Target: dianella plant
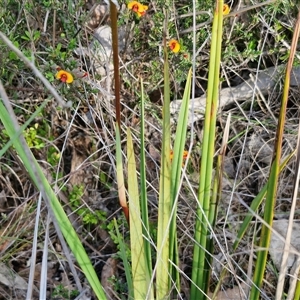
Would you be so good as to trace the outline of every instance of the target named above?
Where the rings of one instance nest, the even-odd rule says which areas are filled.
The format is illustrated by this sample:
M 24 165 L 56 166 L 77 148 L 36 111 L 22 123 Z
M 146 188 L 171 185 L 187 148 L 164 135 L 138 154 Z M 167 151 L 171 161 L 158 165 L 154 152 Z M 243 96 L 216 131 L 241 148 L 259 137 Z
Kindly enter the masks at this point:
M 148 218 L 144 150 L 145 145 L 144 136 L 144 101 L 143 82 L 141 82 L 140 135 L 141 148 L 140 161 L 140 185 L 136 176 L 137 172 L 130 129 L 127 130 L 128 201 L 129 211 L 129 222 L 130 226 L 132 271 L 125 273 L 132 277 L 128 280 L 132 285 L 129 289 L 132 293 L 133 299 L 171 299 L 174 294 L 180 294 L 180 269 L 178 255 L 178 248 L 176 223 L 178 198 L 181 186 L 183 158 L 187 154 L 184 148 L 186 140 L 192 72 L 187 73 L 185 92 L 179 114 L 176 133 L 173 146 L 172 143 L 170 129 L 170 84 L 169 73 L 167 33 L 166 24 L 163 44 L 164 70 L 164 79 L 162 137 L 157 232 L 157 241 L 155 245 L 151 238 Z M 209 233 L 214 226 L 218 196 L 218 184 L 213 182 L 213 167 L 216 118 L 218 107 L 218 98 L 223 16 L 223 1 L 217 1 L 214 14 L 211 47 L 209 74 L 202 154 L 198 201 L 197 218 L 195 226 L 195 241 L 191 285 L 191 299 L 205 299 L 207 293 L 210 273 L 209 269 L 213 248 Z M 148 7 L 134 3 L 129 7 L 139 14 Z M 178 42 L 171 40 L 168 46 L 174 51 L 178 51 Z M 168 13 L 164 23 L 168 22 Z M 127 257 L 124 257 L 124 265 L 129 265 L 125 263 Z M 124 182 L 117 186 L 122 187 Z M 156 259 L 152 261 L 153 255 Z

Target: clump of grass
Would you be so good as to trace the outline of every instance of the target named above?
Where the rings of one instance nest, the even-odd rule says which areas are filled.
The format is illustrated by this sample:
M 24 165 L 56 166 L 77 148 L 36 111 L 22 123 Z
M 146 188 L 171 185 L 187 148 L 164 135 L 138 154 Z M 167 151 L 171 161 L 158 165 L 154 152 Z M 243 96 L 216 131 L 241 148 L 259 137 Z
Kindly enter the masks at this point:
M 214 7 L 222 6 L 222 2 L 198 2 L 193 9 L 188 1 L 173 4 L 160 1 L 142 4 L 147 7 L 145 14 L 138 15 L 127 10 L 119 14 L 118 26 L 134 24 L 128 47 L 122 55 L 120 84 L 115 84 L 117 112 L 113 112 L 113 99 L 102 99 L 94 83 L 101 84 L 107 78 L 89 77 L 87 81 L 77 78 L 69 83 L 56 76 L 58 66 L 69 73 L 83 64 L 74 56 L 73 51 L 79 44 L 88 45 L 92 36 L 87 35 L 83 26 L 87 14 L 83 12 L 80 1 L 69 3 L 43 1 L 36 6 L 28 2 L 22 8 L 18 2 L 10 0 L 0 10 L 0 17 L 5 19 L 5 26 L 0 24 L 1 31 L 7 35 L 15 47 L 22 49 L 23 53 L 49 81 L 43 81 L 41 75 L 36 77 L 26 61 L 1 38 L 0 44 L 2 67 L 0 71 L 1 80 L 9 94 L 18 121 L 23 124 L 19 130 L 3 106 L 1 119 L 7 129 L 1 133 L 1 172 L 7 176 L 0 179 L 7 199 L 0 223 L 6 228 L 8 222 L 13 222 L 17 232 L 34 231 L 22 221 L 34 217 L 36 193 L 38 189 L 47 201 L 47 209 L 59 217 L 57 222 L 79 261 L 98 247 L 97 226 L 107 232 L 114 244 L 110 252 L 118 251 L 117 259 L 122 258 L 125 270 L 120 277 L 112 276 L 111 281 L 119 295 L 128 293 L 130 298 L 165 298 L 180 297 L 182 283 L 186 280 L 185 297 L 204 299 L 213 285 L 216 294 L 219 287 L 233 287 L 233 281 L 226 282 L 224 270 L 229 269 L 236 274 L 235 282 L 247 281 L 253 286 L 251 269 L 258 270 L 256 260 L 248 270 L 237 251 L 249 257 L 247 238 L 256 243 L 257 229 L 247 230 L 250 220 L 256 216 L 259 224 L 264 210 L 259 208 L 268 185 L 260 189 L 264 182 L 257 184 L 253 178 L 256 173 L 267 178 L 263 165 L 246 151 L 253 132 L 274 131 L 273 120 L 263 114 L 264 105 L 270 105 L 275 117 L 279 108 L 276 103 L 259 101 L 233 108 L 227 149 L 221 142 L 225 127 L 224 116 L 216 117 L 219 81 L 228 86 L 244 81 L 240 72 L 250 73 L 249 68 L 266 68 L 285 63 L 290 56 L 291 32 L 297 9 L 290 1 L 262 6 L 237 8 L 224 19 L 222 36 L 221 23 L 215 24 L 220 14 Z M 186 134 L 186 123 L 189 112 L 188 101 L 191 95 L 189 70 L 192 65 L 194 74 L 192 90 L 196 87 L 198 94 L 207 89 L 207 108 L 203 133 L 201 121 Z M 230 177 L 231 201 L 224 206 L 222 179 L 227 178 L 222 168 L 226 156 L 234 161 L 236 174 L 244 167 L 244 176 Z M 177 124 L 177 134 L 172 132 L 169 107 L 171 99 L 185 98 Z M 82 267 L 98 297 L 106 297 L 88 258 Z M 22 234 L 17 236 L 7 229 L 5 240 L 20 238 L 2 258 L 9 262 L 17 250 L 28 243 Z M 226 258 L 223 271 L 211 274 L 211 265 L 216 265 L 214 247 L 215 243 Z M 79 240 L 63 211 L 67 212 L 90 237 L 87 241 L 79 231 Z M 264 285 L 256 289 L 252 287 L 252 293 L 275 296 L 276 287 L 268 288 Z M 59 104 L 52 101 L 49 91 L 42 87 L 42 82 L 47 82 L 61 97 Z M 70 178 L 79 177 L 82 169 L 92 174 L 92 185 L 84 175 L 77 186 Z M 129 222 L 116 211 L 117 194 L 120 190 L 123 209 Z M 147 125 L 153 121 L 157 121 L 158 134 L 148 135 Z M 12 217 L 10 207 L 22 207 L 22 216 Z M 63 192 L 68 194 L 63 206 L 51 190 L 52 186 L 60 199 Z M 276 276 L 267 270 L 269 283 L 277 284 Z M 89 136 L 92 145 L 77 142 L 84 136 Z M 67 296 L 69 292 L 58 286 L 57 293 Z M 156 158 L 151 157 L 153 143 L 157 147 Z M 202 26 L 193 31 L 193 19 Z M 113 27 L 117 24 L 116 9 L 112 19 Z M 235 229 L 234 222 L 242 224 L 239 232 Z M 253 282 L 260 286 L 260 280 L 256 274 Z M 120 101 L 120 96 L 130 98 L 129 102 Z M 187 160 L 182 154 L 189 148 Z M 116 224 L 110 214 L 119 218 Z M 265 270 L 260 270 L 255 272 L 262 276 Z M 268 213 L 273 211 L 274 198 Z M 117 65 L 114 75 L 119 78 Z M 35 159 L 43 168 L 41 173 Z M 240 266 L 233 265 L 241 258 Z M 281 166 L 283 172 L 288 159 Z M 117 126 L 112 118 L 117 115 Z M 45 231 L 40 231 L 41 242 Z M 169 41 L 177 42 L 171 48 Z M 115 49 L 115 62 L 119 52 Z M 6 241 L 0 249 L 8 247 Z M 28 145 L 35 157 L 29 154 Z M 116 168 L 119 174 L 117 187 Z M 291 126 L 290 135 L 296 131 Z M 273 219 L 269 213 L 268 224 Z M 158 95 L 147 98 L 150 93 Z M 189 266 L 182 270 L 181 264 Z M 2 98 L 7 99 L 2 89 Z M 208 84 L 206 73 L 209 68 Z M 153 136 L 159 137 L 158 144 Z M 75 158 L 81 161 L 74 164 Z

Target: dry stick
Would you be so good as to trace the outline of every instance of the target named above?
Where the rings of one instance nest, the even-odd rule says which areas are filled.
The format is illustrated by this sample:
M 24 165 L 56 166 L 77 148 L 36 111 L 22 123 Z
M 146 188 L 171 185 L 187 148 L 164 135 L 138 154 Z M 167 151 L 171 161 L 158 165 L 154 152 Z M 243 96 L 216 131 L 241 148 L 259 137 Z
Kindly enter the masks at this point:
M 50 216 L 49 212 L 48 211 L 47 218 L 45 232 L 44 238 L 44 242 L 43 251 L 41 268 L 40 281 L 40 299 L 46 299 L 47 287 L 47 283 L 48 263 L 48 255 L 49 249 L 48 251 L 49 233 L 49 228 L 51 219 Z M 30 299 L 32 298 L 28 298 L 26 299 Z
M 287 300 L 300 299 L 295 297 L 297 297 L 296 293 L 297 285 L 299 278 L 298 278 L 300 270 L 300 256 L 298 255 L 297 254 L 297 258 L 289 274 L 291 278 L 290 283 L 288 295 L 286 299 Z
M 43 28 L 43 33 L 46 33 L 47 29 L 47 25 L 50 12 L 48 9 L 46 12 Z M 54 46 L 53 47 L 54 49 Z
M 13 45 L 11 41 L 7 38 L 7 36 L 0 31 L 0 37 L 9 48 L 16 53 L 19 58 L 30 68 L 32 69 L 32 70 L 38 78 L 42 81 L 45 86 L 59 103 L 62 107 L 68 108 L 72 106 L 72 102 L 71 101 L 65 102 L 60 96 L 56 90 L 43 75 L 29 59 L 25 57 L 25 56 L 18 48 Z
M 53 38 L 52 46 L 53 44 L 53 49 L 55 49 L 55 42 L 56 26 L 56 11 L 57 13 L 56 9 L 54 9 L 53 16 L 53 33 L 52 40 Z
M 293 185 L 293 191 L 292 202 L 289 220 L 289 223 L 287 231 L 285 243 L 284 250 L 282 257 L 281 267 L 278 280 L 283 282 L 277 285 L 282 289 L 285 276 L 287 269 L 287 262 L 289 257 L 291 244 L 291 238 L 293 226 L 296 205 L 299 185 L 300 173 L 300 124 L 299 122 L 298 132 L 297 151 L 294 182 Z M 290 282 L 288 295 L 286 299 L 290 300 L 294 299 L 295 290 L 298 279 L 299 270 L 300 266 L 300 260 L 299 262 L 300 257 L 298 256 L 291 270 L 290 275 Z M 277 286 L 276 296 L 277 295 L 279 300 L 281 298 L 282 292 L 279 291 Z M 278 291 L 278 296 L 277 294 Z
M 32 293 L 34 285 L 34 279 L 36 262 L 37 252 L 38 231 L 39 227 L 39 222 L 41 207 L 42 198 L 42 194 L 40 193 L 38 202 L 36 210 L 36 217 L 35 224 L 33 241 L 32 246 L 32 251 L 30 263 L 30 271 L 28 281 L 28 287 L 26 297 L 26 299 L 32 299 Z

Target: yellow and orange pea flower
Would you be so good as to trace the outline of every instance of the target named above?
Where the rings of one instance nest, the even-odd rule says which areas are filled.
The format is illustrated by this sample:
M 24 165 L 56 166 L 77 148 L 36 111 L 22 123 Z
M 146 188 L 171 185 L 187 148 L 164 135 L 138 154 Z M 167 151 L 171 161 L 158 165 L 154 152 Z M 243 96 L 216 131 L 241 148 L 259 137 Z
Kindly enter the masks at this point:
M 64 70 L 59 70 L 56 74 L 56 79 L 57 79 L 64 83 L 72 83 L 74 80 L 73 75 L 70 73 Z
M 229 14 L 230 10 L 230 8 L 228 4 L 224 4 L 223 7 L 223 15 L 225 15 Z
M 183 164 L 181 165 L 184 165 L 184 161 L 185 161 L 188 155 L 188 151 L 186 150 L 184 150 L 183 153 Z M 173 150 L 170 150 L 170 156 L 171 162 L 173 160 L 174 154 Z
M 132 1 L 128 3 L 128 9 L 129 9 L 136 13 L 138 17 L 140 17 L 144 15 L 145 15 L 146 11 L 148 10 L 148 6 L 142 4 L 136 1 Z
M 180 44 L 177 40 L 173 39 L 169 41 L 169 47 L 172 52 L 177 53 L 179 52 L 180 48 Z

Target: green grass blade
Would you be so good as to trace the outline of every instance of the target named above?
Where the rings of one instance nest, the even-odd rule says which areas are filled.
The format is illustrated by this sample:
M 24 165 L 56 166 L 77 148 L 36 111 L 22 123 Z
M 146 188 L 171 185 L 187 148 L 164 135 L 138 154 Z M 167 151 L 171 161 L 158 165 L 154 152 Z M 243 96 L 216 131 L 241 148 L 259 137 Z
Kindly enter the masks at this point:
M 224 160 L 227 147 L 228 144 L 229 132 L 231 118 L 231 114 L 229 114 L 227 119 L 222 141 L 222 144 L 218 155 L 216 169 L 216 174 L 214 180 L 213 190 L 212 195 L 211 206 L 209 216 L 209 221 L 213 228 L 214 227 L 217 213 L 218 205 L 219 202 L 221 198 L 222 190 L 222 183 L 224 164 Z
M 139 196 L 139 190 L 138 188 L 136 164 L 134 154 L 132 138 L 130 129 L 128 127 L 127 132 L 127 148 L 128 170 L 128 190 L 130 225 L 130 237 L 131 251 L 132 267 L 132 271 L 134 294 L 134 299 L 146 299 L 148 289 L 148 285 L 151 276 L 148 272 L 147 258 L 145 254 L 144 241 L 142 229 L 142 222 L 140 209 Z
M 143 226 L 142 229 L 144 238 L 144 242 L 145 252 L 147 264 L 147 271 L 150 275 L 152 271 L 151 248 L 151 241 L 148 212 L 147 190 L 146 185 L 146 173 L 145 150 L 145 106 L 144 91 L 143 82 L 141 78 L 141 102 L 140 125 L 140 141 L 141 145 L 140 162 L 140 173 L 141 205 L 141 210 Z M 150 299 L 154 299 L 154 292 L 153 287 L 151 282 Z
M 124 241 L 119 231 L 118 226 L 116 219 L 114 219 L 114 224 L 117 235 L 118 242 L 120 247 L 121 257 L 123 262 L 125 273 L 127 286 L 128 288 L 128 299 L 132 300 L 133 298 L 134 300 L 134 296 L 133 291 L 134 293 L 133 284 L 131 270 L 127 257 L 126 248 Z
M 176 129 L 175 142 L 173 152 L 174 154 L 172 162 L 172 175 L 171 198 L 172 218 L 170 226 L 170 252 L 169 256 L 172 261 L 177 267 L 179 263 L 177 241 L 176 219 L 177 211 L 177 204 L 176 200 L 179 189 L 183 159 L 183 154 L 186 138 L 188 118 L 189 107 L 189 103 L 191 87 L 191 82 L 192 74 L 191 69 L 188 74 L 184 93 L 180 110 Z M 178 269 L 171 264 L 170 265 L 170 273 L 175 281 L 178 291 L 180 288 L 180 283 Z
M 187 128 L 189 108 L 189 103 L 191 87 L 191 82 L 192 74 L 191 69 L 188 74 L 185 89 L 179 114 L 178 119 L 176 130 L 175 140 L 174 147 L 174 154 L 172 162 L 172 196 L 173 200 L 177 193 L 180 181 L 181 173 L 183 158 L 183 153 L 185 145 L 186 139 Z
M 212 39 L 211 46 L 208 83 L 204 129 L 203 138 L 200 177 L 198 200 L 197 219 L 195 229 L 195 241 L 192 277 L 191 296 L 192 299 L 204 299 L 208 288 L 208 272 L 206 264 L 206 258 L 207 254 L 206 250 L 207 246 L 207 239 L 209 234 L 208 229 L 208 219 L 210 207 L 211 188 L 213 164 L 215 134 L 216 116 L 218 103 L 219 83 L 220 62 L 222 35 L 223 13 L 223 0 L 217 2 L 217 6 L 215 10 L 212 31 Z
M 157 241 L 157 256 L 156 275 L 157 299 L 165 299 L 169 292 L 169 276 L 168 272 L 169 258 L 169 228 L 170 214 L 171 196 L 170 192 L 171 186 L 171 172 L 170 149 L 170 86 L 169 73 L 168 54 L 165 40 L 164 51 L 164 94 L 163 117 L 162 147 L 160 178 L 159 200 L 158 211 Z
M 263 187 L 261 190 L 253 200 L 250 207 L 251 211 L 247 215 L 243 221 L 243 222 L 238 232 L 237 237 L 233 245 L 233 250 L 236 250 L 238 246 L 239 242 L 243 237 L 248 228 L 249 225 L 253 217 L 253 213 L 251 212 L 255 212 L 259 209 L 258 208 L 262 202 L 266 194 L 268 186 L 268 181 Z M 281 173 L 295 153 L 295 149 L 282 163 L 280 166 L 280 168 L 279 172 Z
M 225 155 L 228 142 L 230 124 L 231 118 L 231 114 L 229 114 L 224 131 L 222 143 L 218 156 L 217 160 L 216 171 L 214 178 L 213 187 L 210 206 L 209 215 L 208 219 L 213 229 L 214 228 L 216 220 L 218 209 L 218 204 L 221 198 L 222 190 L 222 181 Z M 208 240 L 207 247 L 208 253 L 213 253 L 214 240 L 212 238 Z M 211 255 L 206 258 L 210 267 L 212 264 L 212 255 Z M 208 274 L 212 274 L 209 271 Z
M 223 149 L 224 142 L 224 138 L 223 140 L 223 144 L 221 147 L 220 152 L 217 159 L 216 174 L 214 178 L 213 190 L 212 193 L 211 202 L 211 206 L 208 219 L 209 219 L 209 223 L 214 227 L 218 209 L 218 203 L 221 198 L 222 188 L 222 181 L 223 167 L 224 157 L 226 149 L 224 149 L 226 146 Z M 211 298 L 214 299 L 216 298 L 214 297 L 218 292 L 221 286 L 222 279 L 224 278 L 227 273 L 227 269 L 225 268 L 221 271 L 221 275 L 217 285 L 214 292 L 214 296 Z M 213 239 L 209 239 L 207 243 L 207 248 L 206 248 L 209 253 L 213 253 L 213 245 L 214 241 Z M 230 116 L 227 120 L 226 126 L 224 134 L 225 136 L 226 129 L 228 132 L 229 128 Z M 207 258 L 209 265 L 212 265 L 212 256 L 208 256 Z M 226 143 L 227 143 L 228 135 L 227 133 L 226 139 Z M 211 269 L 210 272 L 208 273 L 211 273 Z
M 14 140 L 13 144 L 20 158 L 37 188 L 40 190 L 45 200 L 48 201 L 58 224 L 64 236 L 80 267 L 85 275 L 93 290 L 99 299 L 106 299 L 106 297 L 97 275 L 85 250 L 72 225 L 64 211 L 60 203 L 45 176 L 26 143 L 22 134 L 19 138 Z M 0 118 L 10 137 L 14 137 L 20 130 L 20 128 L 15 128 L 10 116 L 7 111 L 2 102 L 0 102 Z
M 250 299 L 259 299 L 260 292 L 260 288 L 262 283 L 264 272 L 267 260 L 267 256 L 268 252 L 267 248 L 269 247 L 271 236 L 271 230 L 263 223 L 260 238 L 260 242 L 259 246 L 261 250 L 258 253 L 255 270 L 253 278 L 254 285 L 251 290 Z M 275 203 L 277 187 L 277 182 L 279 173 L 278 166 L 278 162 L 274 161 L 272 165 L 270 175 L 270 179 L 267 187 L 266 200 L 264 215 L 264 221 L 271 226 L 273 222 L 273 212 Z
M 247 214 L 239 230 L 236 238 L 233 245 L 233 252 L 236 250 L 239 244 L 247 230 L 255 212 L 257 212 L 257 211 L 263 200 L 267 191 L 268 182 L 267 182 L 251 203 L 250 210 Z M 223 268 L 223 269 L 220 276 L 220 280 L 219 280 L 214 292 L 214 297 L 213 295 L 212 299 L 215 299 L 217 293 L 220 289 L 221 285 L 223 281 L 222 278 L 225 278 L 227 273 L 227 268 Z M 287 165 L 290 160 L 295 154 L 296 150 L 294 150 L 282 163 L 280 166 L 280 174 L 282 171 Z
M 299 300 L 300 298 L 300 280 L 297 281 L 295 292 L 294 297 L 295 300 Z M 298 279 L 299 279 L 299 273 L 298 275 Z

